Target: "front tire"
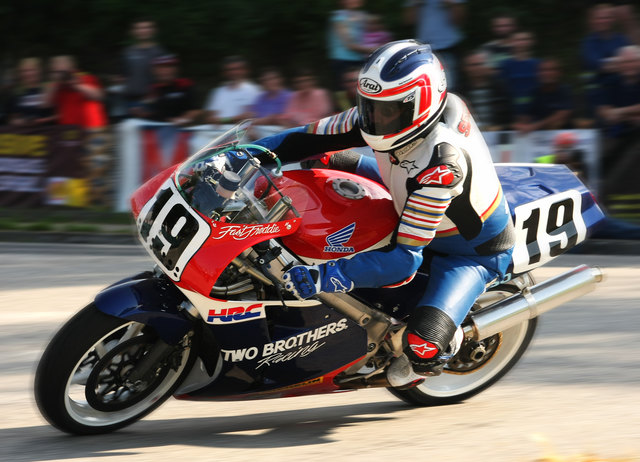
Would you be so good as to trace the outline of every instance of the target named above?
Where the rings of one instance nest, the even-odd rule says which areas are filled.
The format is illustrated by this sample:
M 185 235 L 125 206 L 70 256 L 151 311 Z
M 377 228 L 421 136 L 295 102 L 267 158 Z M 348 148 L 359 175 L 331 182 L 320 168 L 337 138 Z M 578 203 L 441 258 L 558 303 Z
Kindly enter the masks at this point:
M 65 432 L 84 435 L 106 433 L 123 427 L 143 417 L 158 407 L 172 394 L 189 372 L 196 358 L 190 335 L 186 335 L 167 358 L 158 363 L 150 378 L 133 384 L 126 379 L 142 358 L 149 354 L 156 344 L 157 336 L 145 325 L 104 314 L 93 305 L 89 305 L 66 323 L 54 337 L 46 349 L 36 371 L 34 391 L 37 404 L 43 416 L 55 427 Z
M 444 405 L 458 403 L 474 396 L 497 382 L 518 362 L 528 347 L 536 330 L 537 318 L 529 320 L 486 339 L 476 342 L 466 339 L 457 355 L 448 362 L 441 375 L 427 378 L 423 383 L 415 387 L 404 390 L 388 388 L 391 393 L 411 405 L 424 406 Z M 495 290 L 487 294 L 493 297 L 492 302 L 505 298 L 520 291 L 513 286 L 507 285 Z

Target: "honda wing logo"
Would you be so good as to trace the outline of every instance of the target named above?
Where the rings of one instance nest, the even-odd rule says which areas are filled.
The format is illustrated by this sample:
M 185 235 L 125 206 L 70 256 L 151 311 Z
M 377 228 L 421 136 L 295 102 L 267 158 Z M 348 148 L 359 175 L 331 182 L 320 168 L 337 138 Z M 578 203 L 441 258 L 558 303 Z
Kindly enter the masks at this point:
M 355 252 L 354 247 L 343 245 L 350 240 L 355 230 L 356 225 L 355 222 L 346 227 L 326 237 L 326 241 L 328 245 L 324 247 L 324 252 L 341 253 L 351 253 Z

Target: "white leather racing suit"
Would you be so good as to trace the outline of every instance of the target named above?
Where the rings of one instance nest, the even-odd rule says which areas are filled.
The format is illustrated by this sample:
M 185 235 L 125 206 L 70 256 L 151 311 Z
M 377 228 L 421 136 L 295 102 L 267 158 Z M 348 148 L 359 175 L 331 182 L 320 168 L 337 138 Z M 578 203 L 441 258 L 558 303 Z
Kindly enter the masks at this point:
M 414 329 L 425 338 L 426 325 L 434 325 L 437 331 L 447 331 L 443 338 L 450 337 L 489 282 L 502 278 L 510 262 L 514 236 L 510 213 L 487 147 L 464 102 L 457 95 L 449 94 L 442 118 L 425 138 L 418 139 L 393 153 L 375 153 L 379 173 L 383 183 L 389 190 L 400 218 L 394 244 L 390 248 L 357 254 L 352 259 L 336 259 L 333 269 L 352 283 L 351 287 L 393 287 L 410 281 L 419 268 L 429 274 L 429 282 L 417 307 L 427 307 L 436 312 L 421 320 L 415 315 Z M 335 116 L 258 141 L 288 160 L 304 155 L 364 145 L 357 122 L 357 112 L 354 108 Z M 362 157 L 358 162 L 356 173 L 371 171 L 372 158 Z

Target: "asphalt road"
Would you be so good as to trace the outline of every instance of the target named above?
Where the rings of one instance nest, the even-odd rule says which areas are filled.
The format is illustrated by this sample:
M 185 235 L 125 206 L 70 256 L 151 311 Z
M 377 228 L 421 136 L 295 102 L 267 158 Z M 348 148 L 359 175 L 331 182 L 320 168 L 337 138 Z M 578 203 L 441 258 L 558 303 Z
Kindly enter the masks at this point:
M 110 282 L 150 266 L 150 260 L 136 247 L 49 245 L 0 243 L 0 457 L 0 461 L 201 461 L 323 461 L 334 457 L 339 460 L 520 461 L 553 460 L 574 461 L 591 454 L 599 460 L 640 460 L 640 256 L 571 255 L 560 257 L 554 264 L 537 271 L 539 281 L 581 263 L 603 266 L 608 277 L 592 294 L 543 315 L 534 342 L 517 367 L 495 386 L 463 404 L 437 408 L 411 408 L 381 389 L 311 397 L 244 402 L 184 402 L 172 400 L 144 420 L 118 432 L 100 437 L 69 437 L 52 428 L 39 415 L 31 395 L 34 367 L 49 338 L 68 317 L 91 300 L 93 294 Z

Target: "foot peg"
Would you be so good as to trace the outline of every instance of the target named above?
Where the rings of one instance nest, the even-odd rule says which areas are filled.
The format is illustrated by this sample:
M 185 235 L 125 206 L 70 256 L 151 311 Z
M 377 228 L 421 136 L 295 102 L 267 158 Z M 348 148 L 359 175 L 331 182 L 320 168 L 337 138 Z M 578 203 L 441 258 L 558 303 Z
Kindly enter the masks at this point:
M 408 358 L 404 353 L 402 355 L 394 359 L 392 363 L 387 370 L 387 380 L 392 387 L 402 389 L 410 388 L 421 384 L 425 379 L 425 375 L 420 375 L 414 372 L 412 365 Z

